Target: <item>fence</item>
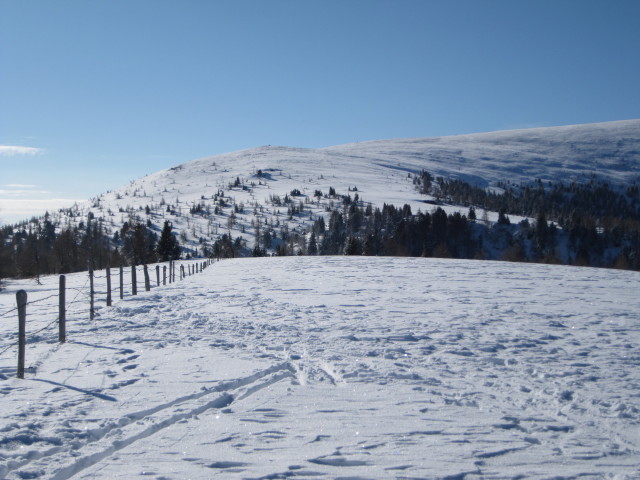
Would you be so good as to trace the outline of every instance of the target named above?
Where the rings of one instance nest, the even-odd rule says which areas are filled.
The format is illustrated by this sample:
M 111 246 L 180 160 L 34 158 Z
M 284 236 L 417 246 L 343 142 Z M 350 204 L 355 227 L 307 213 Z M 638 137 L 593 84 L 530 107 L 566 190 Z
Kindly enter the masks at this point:
M 64 343 L 67 339 L 66 321 L 68 306 L 76 303 L 89 301 L 89 319 L 94 320 L 95 316 L 95 299 L 97 293 L 105 294 L 107 307 L 112 306 L 112 292 L 111 269 L 107 268 L 104 275 L 96 275 L 90 266 L 88 272 L 89 294 L 84 293 L 84 288 L 68 288 L 66 284 L 66 275 L 59 275 L 58 293 L 29 302 L 27 292 L 22 289 L 16 292 L 16 307 L 0 314 L 0 318 L 5 317 L 17 312 L 18 318 L 18 360 L 17 377 L 23 380 L 25 371 L 26 327 L 27 307 L 53 298 L 58 297 L 58 317 L 44 327 L 31 334 L 35 336 L 58 323 L 58 343 Z M 181 264 L 179 270 L 179 280 L 201 272 L 212 263 L 212 259 L 186 265 Z M 162 265 L 162 286 L 176 281 L 176 265 L 173 261 L 166 265 Z M 131 296 L 137 295 L 137 273 L 140 266 L 131 266 Z M 142 269 L 144 280 L 145 291 L 150 291 L 152 287 L 148 266 L 143 264 Z M 124 269 L 121 265 L 119 269 L 119 293 L 120 299 L 124 299 Z M 96 292 L 93 284 L 96 279 L 106 279 L 107 292 Z M 156 265 L 156 287 L 161 287 L 160 265 Z M 77 291 L 75 297 L 67 304 L 66 295 L 67 290 Z M 12 343 L 0 351 L 0 356 L 16 345 Z

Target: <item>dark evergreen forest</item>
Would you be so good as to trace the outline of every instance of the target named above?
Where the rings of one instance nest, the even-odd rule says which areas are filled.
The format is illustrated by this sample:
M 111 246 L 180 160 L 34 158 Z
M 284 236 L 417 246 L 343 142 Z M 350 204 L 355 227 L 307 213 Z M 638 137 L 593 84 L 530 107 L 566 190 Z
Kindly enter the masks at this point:
M 421 175 L 414 177 L 414 183 L 421 193 L 432 195 L 437 201 L 460 205 L 472 205 L 476 208 L 501 212 L 499 224 L 506 214 L 537 218 L 533 226 L 525 222 L 521 225 L 525 237 L 533 238 L 539 254 L 526 259 L 532 261 L 541 261 L 539 253 L 553 254 L 559 234 L 556 225 L 561 228 L 567 239 L 566 252 L 567 258 L 563 263 L 598 266 L 615 266 L 640 270 L 640 195 L 638 185 L 612 186 L 593 177 L 585 183 L 543 182 L 539 179 L 530 185 L 510 185 L 503 183 L 491 192 L 460 180 L 437 178 L 423 171 Z
M 131 224 L 127 223 L 111 237 L 105 231 L 101 223 L 90 215 L 86 222 L 80 221 L 77 226 L 62 228 L 57 231 L 55 226 L 46 214 L 43 219 L 30 222 L 19 228 L 7 226 L 0 229 L 0 279 L 9 277 L 22 278 L 37 278 L 41 275 L 54 274 L 62 274 L 87 270 L 89 265 L 95 269 L 124 265 L 139 265 L 159 261 L 174 260 L 180 258 L 181 253 L 178 241 L 172 232 L 170 223 L 166 221 L 159 238 L 152 226 L 141 223 Z
M 556 263 L 584 266 L 626 268 L 640 270 L 640 199 L 637 185 L 616 189 L 594 179 L 586 184 L 542 184 L 541 180 L 526 186 L 503 186 L 490 192 L 462 181 L 434 177 L 427 172 L 414 176 L 414 184 L 421 193 L 432 196 L 436 200 L 425 200 L 425 212 L 413 213 L 407 204 L 400 208 L 390 205 L 375 209 L 348 195 L 339 196 L 342 204 L 328 212 L 328 225 L 322 217 L 315 222 L 307 248 L 299 253 L 327 255 L 380 255 L 442 257 Z M 467 213 L 446 213 L 443 207 L 448 204 L 468 207 Z M 479 210 L 498 212 L 497 222 L 489 222 L 487 218 L 478 218 Z M 512 223 L 509 215 L 536 219 Z

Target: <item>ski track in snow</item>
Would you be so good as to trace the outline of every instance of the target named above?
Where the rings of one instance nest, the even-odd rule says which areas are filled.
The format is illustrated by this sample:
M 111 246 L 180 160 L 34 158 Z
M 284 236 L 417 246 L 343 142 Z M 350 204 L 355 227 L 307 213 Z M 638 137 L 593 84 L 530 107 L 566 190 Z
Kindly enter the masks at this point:
M 15 379 L 15 348 L 0 354 L 0 478 L 41 478 L 174 478 L 638 478 L 640 474 L 640 305 L 638 272 L 493 262 L 397 258 L 289 257 L 223 261 L 181 282 L 116 302 L 113 308 L 100 308 L 93 323 L 82 309 L 70 310 L 67 344 L 57 345 L 53 325 L 27 344 L 27 379 Z M 28 315 L 28 334 L 55 321 L 56 299 L 37 303 Z M 16 288 L 35 288 L 24 281 L 0 295 L 0 315 L 11 309 Z M 4 338 L 13 338 L 16 319 L 4 315 L 1 325 Z M 46 279 L 33 298 L 47 298 L 58 278 Z M 84 276 L 69 276 L 71 285 L 83 286 Z

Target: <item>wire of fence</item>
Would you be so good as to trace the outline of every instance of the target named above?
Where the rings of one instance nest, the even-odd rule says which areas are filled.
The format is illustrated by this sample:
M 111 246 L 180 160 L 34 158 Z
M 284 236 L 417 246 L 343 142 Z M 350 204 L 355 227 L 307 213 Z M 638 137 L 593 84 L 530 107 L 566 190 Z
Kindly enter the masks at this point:
M 87 293 L 88 284 L 92 278 L 90 274 L 81 287 L 65 287 L 65 290 L 76 291 L 74 298 L 63 307 L 67 313 L 70 311 L 69 307 L 78 304 L 92 301 L 91 293 Z M 44 326 L 33 332 L 29 332 L 30 337 L 36 337 L 36 340 L 32 340 L 27 343 L 34 343 L 39 340 L 38 335 L 47 330 L 60 321 L 60 316 L 57 317 Z M 211 260 L 200 264 L 189 266 L 189 276 L 193 274 L 202 272 L 206 266 L 211 265 Z M 25 306 L 40 304 L 48 300 L 59 297 L 62 293 L 58 293 L 34 300 L 28 301 Z M 16 338 L 12 338 L 10 344 L 0 349 L 0 356 L 18 345 L 19 343 Z M 20 310 L 19 307 L 14 307 L 1 313 L 0 318 L 4 318 L 15 312 Z M 41 311 L 45 311 L 51 306 L 47 305 L 39 305 L 35 311 L 37 316 Z M 101 291 L 93 291 L 94 299 L 96 294 L 101 295 L 107 295 L 112 292 Z M 93 274 L 93 279 L 105 279 L 108 275 L 97 275 Z M 180 265 L 181 274 L 180 279 L 186 278 L 187 275 L 182 273 L 184 265 Z M 165 285 L 165 277 L 166 273 L 163 271 L 163 280 L 162 284 Z M 136 281 L 132 270 L 132 282 Z M 156 285 L 160 286 L 160 281 L 158 277 Z M 171 275 L 171 266 L 169 270 L 169 275 Z M 132 291 L 135 292 L 135 283 Z M 147 283 L 152 283 L 148 278 Z M 13 333 L 8 336 L 14 337 Z M 172 268 L 177 268 L 174 264 Z M 33 309 L 31 313 L 33 316 Z
M 12 348 L 17 345 L 17 342 L 13 342 L 15 343 L 12 343 L 2 350 L 0 350 L 0 356 Z
M 59 322 L 59 318 L 56 318 L 56 319 L 52 321 L 47 325 L 36 331 L 28 333 L 31 335 L 29 336 L 36 336 L 44 331 L 49 329 L 52 326 Z M 33 342 L 26 342 L 29 343 L 35 343 Z
M 18 309 L 19 308 L 15 307 L 11 309 L 1 314 L 0 313 L 0 318 L 5 317 L 3 316 L 8 316 L 9 314 L 14 312 L 18 310 Z

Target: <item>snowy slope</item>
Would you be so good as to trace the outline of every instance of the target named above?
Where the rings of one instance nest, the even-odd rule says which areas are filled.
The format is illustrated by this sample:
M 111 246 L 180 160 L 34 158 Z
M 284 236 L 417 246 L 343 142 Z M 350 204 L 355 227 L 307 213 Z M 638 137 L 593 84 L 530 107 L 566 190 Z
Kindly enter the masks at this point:
M 32 282 L 11 283 L 0 296 L 0 326 L 4 343 L 0 345 L 0 478 L 152 478 L 156 479 L 213 478 L 483 478 L 638 478 L 640 474 L 640 359 L 637 348 L 640 341 L 640 275 L 635 272 L 541 265 L 415 258 L 287 257 L 229 260 L 213 264 L 201 274 L 101 308 L 95 321 L 89 321 L 86 303 L 72 304 L 66 345 L 55 344 L 56 298 L 47 299 L 58 278 L 47 278 L 39 288 Z M 16 289 L 23 286 L 40 302 L 30 306 L 29 337 L 26 380 L 15 379 L 15 320 L 10 312 Z M 67 279 L 76 299 L 86 295 L 86 276 L 80 273 Z M 103 278 L 96 288 L 104 292 Z
M 183 244 L 195 249 L 225 233 L 248 240 L 248 247 L 252 249 L 255 224 L 286 224 L 290 231 L 300 232 L 329 207 L 332 200 L 325 197 L 332 186 L 339 195 L 355 195 L 354 186 L 360 199 L 379 207 L 384 203 L 399 206 L 409 204 L 413 211 L 430 211 L 433 207 L 424 203 L 425 197 L 418 194 L 409 175 L 418 173 L 424 169 L 436 175 L 458 177 L 482 186 L 490 186 L 502 181 L 517 183 L 538 180 L 586 181 L 593 174 L 615 184 L 637 182 L 640 178 L 640 119 L 597 124 L 507 131 L 436 138 L 375 141 L 318 149 L 307 149 L 268 146 L 234 152 L 196 160 L 151 174 L 93 200 L 90 206 L 78 208 L 73 218 L 62 217 L 61 224 L 85 219 L 90 209 L 112 231 L 119 229 L 126 220 L 150 221 L 159 230 L 165 220 L 170 220 L 178 232 L 183 233 Z M 275 205 L 271 200 L 274 195 L 282 198 L 296 188 L 303 195 L 292 198 L 296 202 L 304 202 L 305 212 L 288 219 L 286 206 Z M 215 195 L 224 191 L 226 205 L 217 215 L 213 211 L 219 200 Z M 209 214 L 189 215 L 189 209 L 198 204 L 209 209 Z M 316 191 L 322 192 L 323 198 L 313 197 Z M 151 212 L 148 216 L 143 211 L 147 206 Z M 241 185 L 233 187 L 238 179 Z
M 481 186 L 491 185 L 500 181 L 526 183 L 536 179 L 559 181 L 585 181 L 592 173 L 612 183 L 631 183 L 640 179 L 640 119 L 593 124 L 513 130 L 425 139 L 404 139 L 369 142 L 335 147 L 326 149 L 339 155 L 373 159 L 375 163 L 412 170 L 423 168 L 438 175 L 456 177 Z

